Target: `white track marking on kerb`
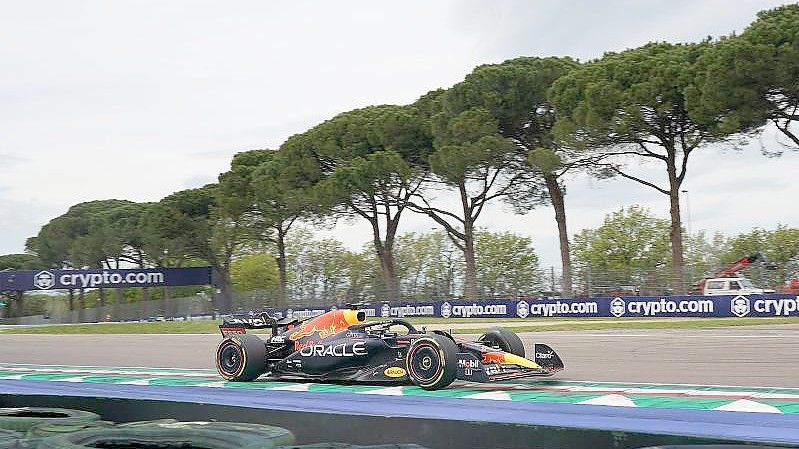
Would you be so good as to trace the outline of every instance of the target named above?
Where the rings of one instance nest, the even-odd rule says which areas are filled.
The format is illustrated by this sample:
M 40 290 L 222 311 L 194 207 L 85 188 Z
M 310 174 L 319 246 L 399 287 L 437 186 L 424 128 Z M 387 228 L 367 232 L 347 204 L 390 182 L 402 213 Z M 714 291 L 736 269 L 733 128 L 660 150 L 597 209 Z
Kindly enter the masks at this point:
M 314 383 L 298 383 L 296 384 L 290 384 L 283 386 L 272 388 L 272 390 L 291 391 L 302 391 L 307 392 Z
M 718 396 L 722 395 L 737 396 L 749 397 L 753 396 L 757 392 L 749 391 L 736 391 L 702 390 L 693 390 L 688 393 L 689 395 L 694 396 Z
M 404 395 L 402 386 L 395 387 L 390 387 L 374 390 L 370 390 L 366 391 L 358 392 L 358 394 L 383 395 L 394 396 L 400 396 Z
M 778 408 L 768 405 L 744 399 L 741 399 L 716 408 L 714 410 L 724 411 L 747 412 L 770 413 L 782 413 Z
M 578 404 L 591 405 L 615 406 L 620 407 L 637 407 L 635 403 L 630 399 L 624 396 L 615 394 L 606 395 L 591 399 L 579 402 Z
M 77 376 L 75 377 L 66 378 L 58 379 L 54 379 L 54 381 L 61 382 L 83 383 L 85 382 L 85 378 L 89 376 Z
M 22 380 L 25 375 L 28 375 L 26 374 L 14 374 L 12 375 L 0 375 L 0 380 Z
M 792 400 L 799 401 L 799 394 L 794 395 L 794 394 L 767 393 L 756 393 L 751 396 L 758 399 L 777 400 Z
M 224 388 L 227 384 L 229 382 L 223 381 L 217 381 L 215 382 L 211 382 L 199 384 L 195 385 L 198 386 L 205 387 L 218 388 Z
M 696 390 L 682 389 L 655 389 L 633 388 L 622 390 L 627 394 L 646 394 L 650 395 L 657 394 L 688 394 Z
M 149 379 L 140 379 L 128 381 L 120 382 L 118 382 L 118 384 L 123 385 L 135 385 L 148 386 L 152 380 L 157 380 L 152 378 L 147 378 Z
M 487 391 L 489 392 L 484 392 L 463 396 L 463 398 L 475 399 L 492 400 L 498 400 L 511 401 L 512 399 L 510 395 L 506 392 L 502 391 Z

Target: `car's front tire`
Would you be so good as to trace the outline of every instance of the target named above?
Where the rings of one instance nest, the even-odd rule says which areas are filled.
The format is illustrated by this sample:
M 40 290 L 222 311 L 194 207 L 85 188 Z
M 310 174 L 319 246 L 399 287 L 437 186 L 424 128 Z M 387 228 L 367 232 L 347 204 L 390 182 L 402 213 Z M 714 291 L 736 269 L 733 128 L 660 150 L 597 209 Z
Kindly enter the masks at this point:
M 426 390 L 435 390 L 444 388 L 453 382 L 457 375 L 457 345 L 449 338 L 442 335 L 432 334 L 415 340 L 408 351 L 406 358 L 406 366 L 408 374 L 413 383 Z
M 485 344 L 489 346 L 495 347 L 505 352 L 513 354 L 522 357 L 526 357 L 526 352 L 523 343 L 517 334 L 504 328 L 496 327 L 489 330 L 478 339 L 478 343 Z
M 219 344 L 216 355 L 216 364 L 219 374 L 228 381 L 253 381 L 265 372 L 266 358 L 266 350 L 264 342 L 256 336 L 251 334 L 241 334 L 226 338 Z

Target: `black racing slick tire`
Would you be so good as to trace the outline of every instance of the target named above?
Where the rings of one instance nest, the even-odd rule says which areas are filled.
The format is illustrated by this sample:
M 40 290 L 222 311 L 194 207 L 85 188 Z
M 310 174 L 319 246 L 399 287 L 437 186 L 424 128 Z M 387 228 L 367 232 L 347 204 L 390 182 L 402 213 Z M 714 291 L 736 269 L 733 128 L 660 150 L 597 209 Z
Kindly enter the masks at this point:
M 112 428 L 106 429 L 86 430 L 67 434 L 43 438 L 39 442 L 37 449 L 85 449 L 94 448 L 117 449 L 145 448 L 158 449 L 183 449 L 192 448 L 215 449 L 272 449 L 276 446 L 271 440 L 252 434 L 224 431 L 185 429 L 139 428 Z
M 23 407 L 21 408 L 0 408 L 0 429 L 7 429 L 22 432 L 26 432 L 34 426 L 46 423 L 53 424 L 78 424 L 100 420 L 99 415 L 91 412 L 78 410 L 54 408 Z
M 19 442 L 23 436 L 21 433 L 9 430 L 0 429 L 0 449 L 15 448 L 19 446 Z
M 103 428 L 108 428 L 114 425 L 112 422 L 106 421 L 89 421 L 91 422 L 73 423 L 65 423 L 61 424 L 55 423 L 45 423 L 37 425 L 29 429 L 26 434 L 26 438 L 30 439 L 35 438 L 42 438 L 85 430 Z
M 239 334 L 224 339 L 218 346 L 216 356 L 216 364 L 219 374 L 228 381 L 251 381 L 264 374 L 266 366 L 266 350 L 264 342 L 254 334 Z
M 457 346 L 451 339 L 445 336 L 434 334 L 430 334 L 416 340 L 411 345 L 406 356 L 406 368 L 409 376 L 415 385 L 427 390 L 436 390 L 446 387 L 454 381 L 457 375 Z
M 525 357 L 526 353 L 524 346 L 518 335 L 513 332 L 506 329 L 497 327 L 490 329 L 478 339 L 478 343 L 486 344 L 500 349 L 505 352 L 513 354 L 521 357 Z
M 428 449 L 424 447 L 414 444 L 394 444 L 372 445 L 365 446 L 342 443 L 337 443 L 319 443 L 306 445 L 288 446 L 279 446 L 275 449 Z
M 202 421 L 182 422 L 171 419 L 161 419 L 161 420 L 130 422 L 116 425 L 116 429 L 173 429 L 196 430 L 219 431 L 234 432 L 244 434 L 251 434 L 270 441 L 276 445 L 291 445 L 295 443 L 295 438 L 290 430 L 280 427 L 262 424 L 245 423 L 237 422 L 224 422 L 216 421 L 208 422 Z

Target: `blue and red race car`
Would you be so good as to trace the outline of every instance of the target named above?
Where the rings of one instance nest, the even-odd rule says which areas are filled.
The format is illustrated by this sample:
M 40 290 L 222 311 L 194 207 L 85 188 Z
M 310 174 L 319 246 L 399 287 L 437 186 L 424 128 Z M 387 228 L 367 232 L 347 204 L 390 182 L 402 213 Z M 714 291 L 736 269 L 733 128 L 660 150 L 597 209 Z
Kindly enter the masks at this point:
M 565 368 L 556 351 L 544 344 L 534 344 L 533 358 L 527 358 L 523 343 L 515 333 L 501 328 L 490 329 L 476 341 L 462 341 L 443 331 L 421 332 L 403 318 L 367 322 L 365 312 L 351 308 L 332 311 L 303 320 L 290 318 L 277 320 L 267 313 L 236 315 L 226 318 L 219 327 L 224 338 L 217 348 L 216 365 L 221 376 L 228 381 L 252 381 L 262 376 L 272 380 L 400 384 L 414 384 L 429 390 L 445 388 L 456 379 L 473 382 L 488 382 L 540 376 L 549 376 Z M 246 329 L 271 329 L 271 335 L 248 334 Z

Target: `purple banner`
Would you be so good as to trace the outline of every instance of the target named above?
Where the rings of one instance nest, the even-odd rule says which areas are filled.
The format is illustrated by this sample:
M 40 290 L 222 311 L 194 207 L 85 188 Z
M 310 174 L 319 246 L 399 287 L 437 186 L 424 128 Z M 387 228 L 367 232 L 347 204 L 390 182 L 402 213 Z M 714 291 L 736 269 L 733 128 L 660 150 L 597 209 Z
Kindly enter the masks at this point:
M 194 267 L 190 268 L 118 269 L 57 270 L 40 270 L 8 271 L 0 272 L 0 291 L 44 291 L 62 289 L 103 288 L 146 287 L 192 285 L 203 285 L 211 283 L 211 269 L 207 267 Z
M 707 296 L 625 297 L 578 299 L 483 300 L 475 301 L 452 300 L 448 301 L 390 302 L 365 304 L 359 307 L 370 317 L 395 318 L 424 317 L 457 318 L 548 318 L 552 317 L 579 318 L 597 317 L 612 318 L 637 317 L 772 317 L 799 316 L 799 296 L 783 294 L 763 295 Z M 280 309 L 271 312 L 282 317 L 306 318 L 321 314 L 337 306 L 321 307 Z

